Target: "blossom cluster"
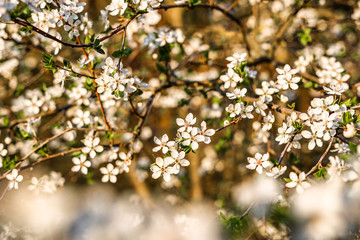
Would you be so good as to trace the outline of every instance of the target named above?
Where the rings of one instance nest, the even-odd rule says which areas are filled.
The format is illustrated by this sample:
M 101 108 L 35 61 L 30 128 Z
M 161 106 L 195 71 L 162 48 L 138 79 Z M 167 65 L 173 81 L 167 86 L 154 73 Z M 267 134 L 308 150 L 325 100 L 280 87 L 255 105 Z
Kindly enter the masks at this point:
M 154 141 L 158 146 L 153 148 L 153 152 L 157 152 L 161 150 L 163 154 L 167 154 L 167 157 L 157 157 L 155 163 L 151 167 L 151 171 L 153 172 L 152 177 L 157 180 L 162 174 L 164 179 L 167 183 L 171 178 L 171 174 L 179 174 L 181 167 L 185 167 L 190 165 L 189 160 L 185 159 L 185 155 L 191 151 L 195 152 L 199 148 L 199 143 L 203 142 L 208 145 L 211 141 L 211 138 L 209 138 L 215 134 L 215 129 L 208 129 L 205 121 L 201 121 L 201 126 L 200 128 L 193 126 L 196 122 L 196 116 L 195 118 L 191 112 L 184 119 L 180 118 L 176 118 L 176 122 L 179 127 L 177 131 L 177 137 L 174 141 L 170 141 L 166 133 L 160 139 L 155 136 Z
M 136 91 L 139 87 L 143 88 L 147 88 L 149 86 L 143 82 L 137 77 L 131 77 L 131 72 L 127 69 L 122 67 L 121 62 L 117 63 L 109 56 L 105 61 L 103 68 L 102 66 L 103 71 L 100 77 L 95 80 L 97 84 L 97 92 L 101 94 L 105 100 L 106 99 L 111 98 L 128 100 L 128 96 Z

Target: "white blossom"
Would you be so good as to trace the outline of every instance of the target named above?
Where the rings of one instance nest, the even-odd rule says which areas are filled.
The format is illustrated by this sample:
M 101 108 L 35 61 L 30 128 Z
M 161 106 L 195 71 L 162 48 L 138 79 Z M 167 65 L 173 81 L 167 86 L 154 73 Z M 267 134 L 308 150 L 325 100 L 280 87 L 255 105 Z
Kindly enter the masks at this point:
M 249 163 L 246 167 L 247 168 L 253 170 L 257 170 L 255 171 L 259 174 L 261 174 L 263 173 L 263 169 L 265 169 L 271 166 L 271 164 L 269 160 L 269 153 L 266 153 L 263 155 L 259 153 L 255 153 L 255 158 L 248 157 L 247 159 Z
M 13 169 L 10 173 L 6 175 L 6 177 L 9 181 L 9 185 L 8 186 L 9 190 L 12 189 L 18 189 L 18 183 L 22 181 L 23 180 L 23 176 L 19 174 L 17 169 Z
M 304 189 L 306 189 L 310 187 L 311 185 L 306 180 L 306 176 L 304 172 L 301 172 L 298 176 L 295 172 L 291 172 L 289 176 L 289 177 L 291 181 L 286 184 L 287 189 L 288 188 L 292 188 L 296 187 L 296 191 L 301 194 L 302 193 L 304 192 Z

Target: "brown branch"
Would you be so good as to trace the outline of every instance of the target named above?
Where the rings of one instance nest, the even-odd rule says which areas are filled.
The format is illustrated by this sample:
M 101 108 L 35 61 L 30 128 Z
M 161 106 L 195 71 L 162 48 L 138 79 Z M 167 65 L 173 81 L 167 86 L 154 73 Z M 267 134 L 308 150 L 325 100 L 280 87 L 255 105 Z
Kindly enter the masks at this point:
M 41 158 L 36 161 L 29 164 L 20 168 L 20 170 L 23 170 L 34 167 L 36 165 L 40 164 L 40 163 L 45 161 L 48 160 L 69 154 L 74 152 L 81 151 L 81 149 L 84 147 L 77 147 L 79 148 L 75 148 L 62 152 L 58 153 Z
M 144 117 L 140 115 L 137 111 L 134 105 L 133 104 L 131 97 L 133 96 L 130 95 L 128 99 L 129 99 L 130 106 L 132 111 L 137 117 L 142 118 Z
M 95 87 L 95 93 L 99 102 L 100 107 L 104 122 L 107 128 L 110 130 L 112 129 L 107 120 L 104 108 L 99 94 L 96 89 L 97 85 L 95 79 L 96 78 L 93 70 L 91 64 L 91 62 L 88 63 L 88 68 L 93 78 L 93 82 Z M 89 60 L 89 57 L 87 53 L 83 47 L 81 48 L 85 56 L 86 60 Z M 77 40 L 80 45 L 81 45 L 81 41 L 80 41 L 79 37 L 76 37 Z
M 70 69 L 60 66 L 56 64 L 53 65 L 58 68 L 72 73 L 77 75 L 78 76 L 86 77 L 92 79 L 96 79 L 96 77 L 91 76 L 84 74 L 79 73 L 73 70 L 72 68 Z
M 230 7 L 225 10 L 226 13 L 230 12 L 237 4 L 239 1 L 240 0 L 235 0 Z
M 278 161 L 277 165 L 280 165 L 287 151 L 294 139 L 296 135 L 297 134 L 293 134 L 290 139 L 288 143 L 287 143 L 280 156 Z
M 323 160 L 331 148 L 332 145 L 335 139 L 335 136 L 332 136 L 330 140 L 329 144 L 325 151 L 322 155 L 319 160 L 313 168 L 307 173 L 306 174 L 305 176 L 307 177 L 312 173 L 319 167 L 317 166 L 320 166 Z
M 117 71 L 120 72 L 120 67 L 123 54 L 122 55 L 125 46 L 126 36 L 126 28 L 124 28 L 122 42 L 121 50 L 121 54 L 118 62 Z
M 49 34 L 42 30 L 36 27 L 30 23 L 22 20 L 20 19 L 16 19 L 13 21 L 17 24 L 27 27 L 27 26 L 31 27 L 31 30 L 35 31 L 35 32 L 44 36 L 45 37 L 62 44 L 62 45 L 74 48 L 80 48 L 91 47 L 93 46 L 95 42 L 93 42 L 86 44 L 74 44 L 63 41 L 50 34 Z M 120 25 L 117 27 L 107 35 L 104 36 L 98 39 L 101 42 L 115 35 L 125 29 L 131 21 L 137 18 L 140 14 L 141 13 L 137 13 L 131 17 L 125 24 L 126 25 Z

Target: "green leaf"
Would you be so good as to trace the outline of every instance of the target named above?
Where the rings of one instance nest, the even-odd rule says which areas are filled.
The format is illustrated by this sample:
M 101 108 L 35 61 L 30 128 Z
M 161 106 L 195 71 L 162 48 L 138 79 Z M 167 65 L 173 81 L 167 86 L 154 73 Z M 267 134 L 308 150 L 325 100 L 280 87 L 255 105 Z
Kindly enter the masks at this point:
M 94 42 L 93 48 L 94 47 L 95 48 L 99 46 L 100 46 L 100 41 L 97 37 Z
M 189 0 L 189 3 L 190 7 L 193 6 L 195 6 L 202 3 L 202 1 L 200 0 Z
M 192 93 L 190 89 L 189 89 L 187 85 L 184 89 L 184 90 L 188 95 L 192 95 Z
M 345 112 L 343 115 L 343 124 L 345 125 L 350 123 L 351 121 L 352 123 L 351 118 L 352 120 L 351 113 L 350 112 Z
M 66 68 L 71 69 L 72 68 L 71 65 L 70 61 L 65 59 L 63 59 L 63 63 L 65 67 Z
M 124 17 L 127 19 L 131 19 L 135 14 L 135 13 L 131 8 L 127 8 L 124 14 Z
M 96 49 L 94 50 L 101 54 L 105 54 L 104 50 L 101 48 L 101 46 L 93 48 Z
M 143 94 L 143 91 L 141 89 L 137 89 L 134 93 L 135 96 L 139 96 Z
M 129 56 L 132 52 L 133 51 L 129 48 L 126 48 L 122 50 L 121 49 L 119 50 L 115 50 L 117 51 L 113 52 L 112 56 L 117 58 L 121 58 L 123 56 Z
M 204 96 L 205 99 L 209 98 L 208 97 L 206 91 L 205 91 L 202 89 L 198 91 Z
M 22 27 L 18 30 L 29 34 L 31 34 L 32 29 L 31 26 L 25 26 L 27 27 Z
M 169 44 L 167 44 L 164 46 L 159 48 L 159 54 L 158 59 L 159 63 L 161 61 L 170 61 L 170 52 L 171 50 Z
M 22 3 L 21 3 L 15 7 L 12 11 L 9 11 L 10 17 L 13 20 L 17 18 L 20 18 L 25 20 L 31 17 L 31 10 L 26 4 Z
M 45 94 L 47 88 L 46 83 L 42 83 L 41 88 L 42 89 L 40 89 L 43 94 Z
M 350 98 L 344 101 L 339 104 L 340 106 L 342 105 L 346 105 L 347 107 L 351 107 L 356 105 L 356 97 L 352 98 Z
M 6 115 L 1 115 L 0 118 L 1 119 L 3 120 L 0 120 L 0 126 L 4 127 L 8 127 L 10 123 L 8 119 L 8 116 Z
M 119 98 L 123 98 L 125 94 L 123 93 L 125 92 L 123 92 L 118 89 L 114 91 L 113 90 L 112 94 L 117 97 Z
M 40 148 L 34 152 L 38 154 L 41 156 L 46 156 L 48 152 L 48 147 L 46 143 L 45 145 Z M 37 143 L 33 145 L 33 149 L 34 149 L 40 145 L 40 143 Z
M 190 101 L 185 99 L 181 99 L 178 104 L 180 106 L 178 107 L 182 107 L 188 105 L 189 105 Z
M 95 88 L 93 79 L 89 78 L 86 78 L 86 80 L 83 85 L 85 89 L 92 91 L 95 91 Z
M 93 179 L 94 173 L 95 172 L 88 171 L 87 175 L 86 176 L 86 181 L 88 185 L 93 185 L 94 183 Z
M 54 62 L 54 57 L 50 54 L 42 53 L 43 60 L 42 61 L 45 65 L 44 64 L 44 68 L 46 68 L 50 70 L 54 73 L 58 70 L 57 69 Z
M 298 34 L 298 35 L 300 38 L 300 43 L 304 46 L 305 46 L 309 43 L 312 42 L 312 39 L 310 35 L 311 29 L 309 28 L 307 28 L 305 29 Z
M 319 169 L 316 173 L 312 174 L 316 177 L 315 178 L 319 180 L 324 178 L 328 178 L 328 175 L 324 167 L 319 166 L 318 169 Z
M 91 36 L 89 35 L 86 36 L 84 42 L 84 44 L 88 44 L 94 42 L 95 36 L 93 33 Z
M 16 127 L 14 131 L 15 136 L 23 140 L 29 140 L 33 139 L 33 136 L 29 133 L 25 131 L 20 129 L 21 128 Z
M 303 129 L 303 125 L 296 121 L 297 122 L 292 123 L 292 125 L 296 130 L 296 132 L 298 132 L 302 130 Z
M 349 142 L 349 147 L 352 152 L 356 153 L 357 151 L 357 145 L 351 142 Z
M 295 109 L 295 102 L 291 103 L 293 104 L 288 104 L 288 107 L 292 109 Z
M 18 96 L 24 91 L 25 87 L 23 84 L 19 84 L 16 89 L 15 89 L 13 94 L 16 96 Z
M 15 166 L 18 161 L 18 157 L 15 155 L 9 155 L 4 158 L 3 159 L 3 167 L 2 167 L 4 171 L 12 170 Z
M 282 178 L 287 182 L 291 182 L 293 181 L 289 178 Z
M 313 82 L 310 81 L 305 84 L 304 85 L 305 88 L 309 88 L 313 87 Z

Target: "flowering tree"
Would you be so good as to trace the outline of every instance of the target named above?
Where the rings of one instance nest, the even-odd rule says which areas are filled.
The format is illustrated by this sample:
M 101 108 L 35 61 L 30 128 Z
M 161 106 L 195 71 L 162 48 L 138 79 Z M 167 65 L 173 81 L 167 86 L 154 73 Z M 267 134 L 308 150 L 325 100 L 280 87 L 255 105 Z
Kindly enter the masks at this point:
M 137 194 L 148 207 L 157 209 L 154 192 L 161 188 L 174 193 L 172 204 L 180 208 L 184 200 L 212 200 L 219 214 L 218 223 L 224 228 L 219 231 L 207 227 L 207 218 L 197 213 L 191 217 L 174 215 L 174 227 L 184 239 L 243 239 L 284 239 L 293 237 L 301 239 L 333 239 L 359 236 L 359 203 L 360 163 L 358 98 L 360 91 L 358 65 L 359 61 L 360 1 L 292 0 L 261 1 L 257 0 L 214 1 L 113 0 L 100 7 L 101 3 L 64 0 L 1 0 L 0 5 L 0 66 L 1 84 L 0 127 L 1 131 L 0 156 L 2 199 L 23 189 L 34 195 L 55 193 L 58 188 L 81 182 L 115 184 L 121 191 L 126 188 L 123 183 L 129 181 Z M 144 235 L 155 239 L 158 226 L 148 225 L 141 217 L 122 230 L 114 233 L 115 239 L 124 238 L 135 239 Z M 5 224 L 3 238 L 13 240 L 15 233 Z M 201 232 L 196 235 L 193 224 L 201 220 Z M 92 238 L 100 234 L 90 226 Z M 140 212 L 125 213 L 132 217 Z M 206 236 L 211 229 L 216 232 Z

